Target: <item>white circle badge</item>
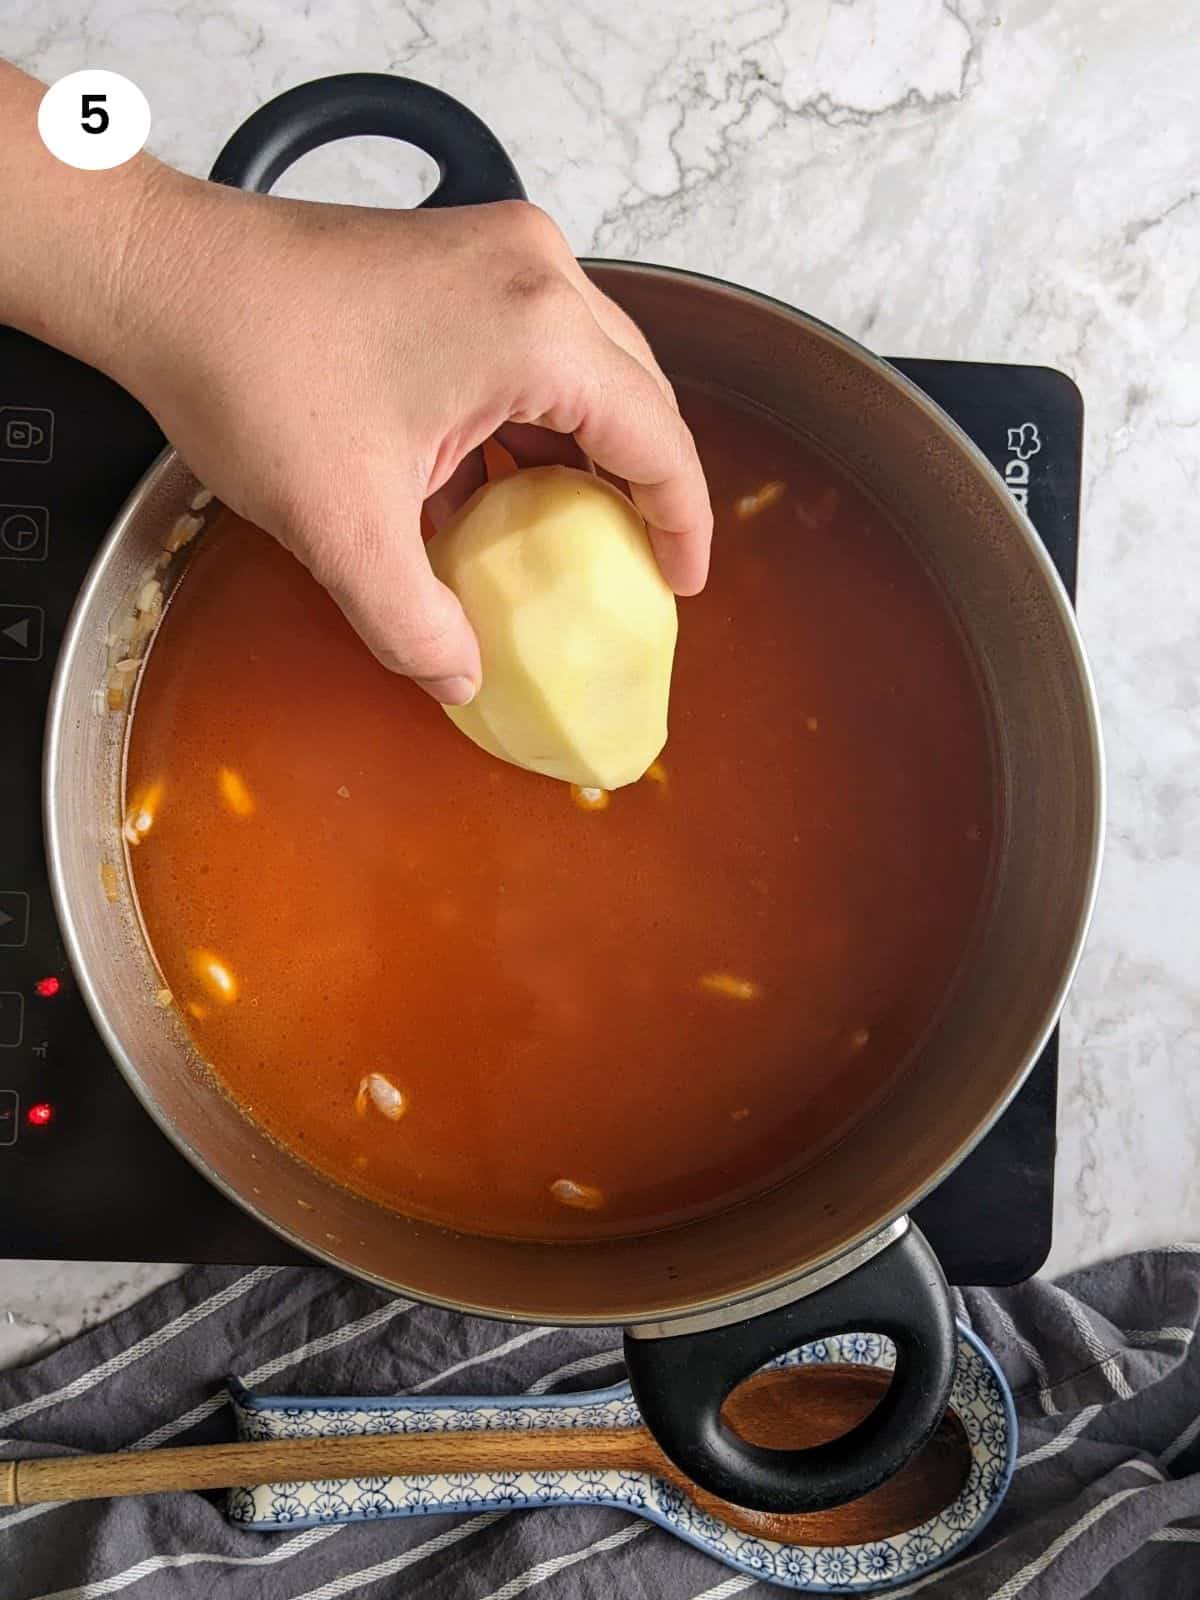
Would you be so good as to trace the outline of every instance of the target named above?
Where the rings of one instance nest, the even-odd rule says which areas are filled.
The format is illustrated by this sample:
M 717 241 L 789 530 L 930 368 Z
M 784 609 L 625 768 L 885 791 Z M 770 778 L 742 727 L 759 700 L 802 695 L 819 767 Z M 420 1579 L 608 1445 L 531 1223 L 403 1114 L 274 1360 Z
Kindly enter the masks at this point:
M 59 160 L 77 169 L 102 170 L 114 168 L 128 161 L 143 148 L 150 132 L 151 114 L 147 100 L 138 86 L 121 74 L 101 69 L 84 69 L 59 78 L 46 92 L 39 105 L 38 128 L 44 145 Z

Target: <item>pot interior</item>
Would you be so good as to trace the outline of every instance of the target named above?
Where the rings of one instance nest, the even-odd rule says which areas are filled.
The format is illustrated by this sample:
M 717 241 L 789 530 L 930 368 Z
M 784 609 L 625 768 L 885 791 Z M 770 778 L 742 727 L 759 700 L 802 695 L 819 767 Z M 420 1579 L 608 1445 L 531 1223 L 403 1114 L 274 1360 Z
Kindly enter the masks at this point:
M 297 1244 L 334 1263 L 415 1296 L 489 1314 L 543 1321 L 635 1321 L 744 1296 L 838 1255 L 908 1207 L 964 1155 L 1016 1091 L 1054 1022 L 1077 958 L 1095 887 L 1101 823 L 1098 735 L 1090 685 L 1066 598 L 1036 537 L 986 462 L 934 405 L 891 369 L 810 318 L 729 286 L 662 269 L 595 263 L 591 274 L 643 327 L 672 378 L 697 382 L 763 408 L 848 468 L 896 520 L 951 599 L 984 677 L 993 710 L 1005 821 L 988 918 L 947 1009 L 886 1102 L 808 1170 L 772 1191 L 714 1217 L 656 1234 L 575 1244 L 483 1239 L 396 1215 L 327 1182 L 270 1141 L 215 1086 L 174 1011 L 154 1004 L 158 985 L 126 877 L 119 835 L 125 708 L 107 710 L 108 632 L 150 577 L 176 582 L 187 552 L 165 561 L 162 544 L 198 488 L 175 456 L 163 458 L 131 501 L 84 588 L 59 666 L 47 753 L 47 828 L 60 918 L 85 994 L 113 1054 L 158 1122 L 219 1186 Z

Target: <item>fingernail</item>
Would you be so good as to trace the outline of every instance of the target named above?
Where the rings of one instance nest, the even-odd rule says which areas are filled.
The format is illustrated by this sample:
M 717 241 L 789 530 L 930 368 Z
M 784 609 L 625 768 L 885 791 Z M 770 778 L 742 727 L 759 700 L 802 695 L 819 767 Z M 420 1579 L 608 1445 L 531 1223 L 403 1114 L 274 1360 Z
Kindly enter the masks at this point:
M 460 706 L 468 704 L 475 696 L 478 687 L 469 677 L 460 675 L 440 678 L 417 678 L 413 680 L 434 699 L 444 704 Z

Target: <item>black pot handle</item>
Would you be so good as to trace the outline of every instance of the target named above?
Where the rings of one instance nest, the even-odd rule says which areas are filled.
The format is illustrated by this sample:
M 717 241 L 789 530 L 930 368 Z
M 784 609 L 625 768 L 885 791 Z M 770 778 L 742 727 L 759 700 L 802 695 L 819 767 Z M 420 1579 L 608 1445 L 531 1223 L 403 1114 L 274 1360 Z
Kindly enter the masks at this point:
M 953 1377 L 957 1344 L 951 1300 L 942 1269 L 924 1238 L 911 1223 L 899 1238 L 861 1266 L 823 1288 L 747 1320 L 694 1332 L 647 1337 L 632 1329 L 625 1335 L 625 1356 L 633 1392 L 646 1425 L 667 1456 L 700 1487 L 728 1501 L 764 1512 L 793 1513 L 823 1510 L 865 1495 L 894 1474 L 928 1441 L 944 1415 Z M 720 1417 L 723 1402 L 742 1381 L 777 1356 L 820 1338 L 857 1331 L 887 1335 L 897 1347 L 896 1369 L 888 1389 L 870 1415 L 841 1437 L 803 1450 L 772 1450 L 744 1441 Z
M 441 180 L 423 206 L 450 207 L 526 198 L 520 179 L 504 148 L 481 120 L 452 97 L 425 83 L 385 74 L 352 73 L 315 80 L 287 90 L 251 115 L 225 144 L 210 173 L 210 181 L 266 194 L 287 168 L 309 151 L 339 139 L 361 136 L 385 136 L 411 143 L 437 161 Z

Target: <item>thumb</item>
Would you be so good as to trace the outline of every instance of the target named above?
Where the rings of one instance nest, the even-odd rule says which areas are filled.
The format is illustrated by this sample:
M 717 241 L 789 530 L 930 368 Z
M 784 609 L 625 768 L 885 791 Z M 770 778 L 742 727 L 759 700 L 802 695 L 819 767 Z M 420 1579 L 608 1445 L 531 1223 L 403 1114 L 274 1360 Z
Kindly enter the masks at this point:
M 390 507 L 371 506 L 348 525 L 344 515 L 336 523 L 292 541 L 295 552 L 330 593 L 350 623 L 381 664 L 393 672 L 410 676 L 439 702 L 464 705 L 474 697 L 482 677 L 477 639 L 457 597 L 431 571 L 420 532 L 420 504 L 392 501 Z

